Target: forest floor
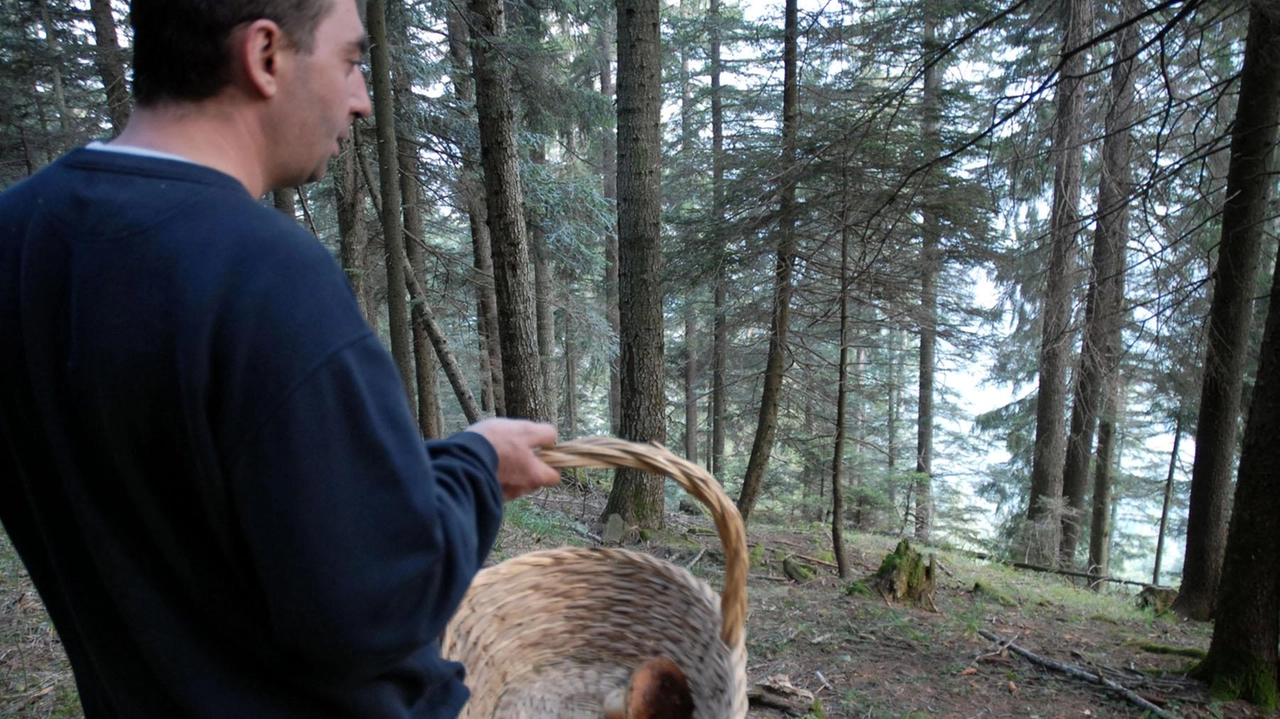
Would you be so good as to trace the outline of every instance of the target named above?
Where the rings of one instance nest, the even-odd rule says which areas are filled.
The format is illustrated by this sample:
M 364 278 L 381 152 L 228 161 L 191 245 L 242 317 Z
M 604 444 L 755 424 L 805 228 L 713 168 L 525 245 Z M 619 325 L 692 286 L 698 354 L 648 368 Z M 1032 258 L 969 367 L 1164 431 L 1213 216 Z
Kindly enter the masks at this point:
M 1093 592 L 1063 577 L 1029 572 L 974 559 L 962 553 L 927 547 L 940 564 L 934 611 L 890 605 L 880 594 L 846 594 L 850 582 L 870 576 L 897 541 L 893 537 L 855 533 L 845 538 L 852 577 L 841 581 L 830 568 L 810 562 L 819 572 L 813 580 L 798 585 L 783 577 L 782 558 L 831 559 L 828 529 L 785 521 L 773 527 L 762 521 L 753 522 L 748 539 L 755 549 L 748 588 L 750 611 L 747 627 L 748 683 L 783 675 L 795 686 L 814 693 L 827 717 L 879 719 L 1143 717 L 1151 715 L 1108 690 L 1030 662 L 978 634 L 984 630 L 1039 655 L 1111 677 L 1174 716 L 1231 719 L 1262 716 L 1244 702 L 1211 702 L 1203 685 L 1182 675 L 1195 659 L 1154 649 L 1207 650 L 1212 627 L 1138 609 L 1132 590 Z M 30 719 L 82 717 L 68 664 L 41 604 L 7 539 L 0 533 L 0 718 Z M 508 519 L 491 561 L 564 544 L 591 546 L 605 495 L 601 490 L 577 493 L 557 489 L 509 506 Z M 633 547 L 686 566 L 716 587 L 721 582 L 717 539 L 708 533 L 710 519 L 671 511 L 668 529 Z M 785 715 L 752 707 L 752 719 Z

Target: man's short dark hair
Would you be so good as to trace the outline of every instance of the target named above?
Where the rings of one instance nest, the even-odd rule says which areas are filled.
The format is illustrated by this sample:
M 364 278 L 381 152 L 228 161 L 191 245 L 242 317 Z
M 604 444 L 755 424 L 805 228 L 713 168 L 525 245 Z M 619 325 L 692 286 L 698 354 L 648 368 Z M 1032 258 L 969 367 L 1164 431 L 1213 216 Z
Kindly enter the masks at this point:
M 166 101 L 198 101 L 214 96 L 231 82 L 230 36 L 235 27 L 261 19 L 276 21 L 291 42 L 302 52 L 311 52 L 316 29 L 333 4 L 334 0 L 132 0 L 130 19 L 134 32 L 134 97 L 139 105 L 153 105 Z

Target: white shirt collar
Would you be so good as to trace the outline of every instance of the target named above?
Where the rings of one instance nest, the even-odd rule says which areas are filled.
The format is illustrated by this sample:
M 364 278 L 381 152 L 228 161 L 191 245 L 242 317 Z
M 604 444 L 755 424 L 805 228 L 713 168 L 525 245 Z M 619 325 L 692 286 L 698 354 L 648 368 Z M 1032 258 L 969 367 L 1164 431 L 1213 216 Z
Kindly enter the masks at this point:
M 116 143 L 109 144 L 99 141 L 91 141 L 85 149 L 107 152 L 183 162 L 191 164 L 199 164 L 179 155 L 133 146 Z

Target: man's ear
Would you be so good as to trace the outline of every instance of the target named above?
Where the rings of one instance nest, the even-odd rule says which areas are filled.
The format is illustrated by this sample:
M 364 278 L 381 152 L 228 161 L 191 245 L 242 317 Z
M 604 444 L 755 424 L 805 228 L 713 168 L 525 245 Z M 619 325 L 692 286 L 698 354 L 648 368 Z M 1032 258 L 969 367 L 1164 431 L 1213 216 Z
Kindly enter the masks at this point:
M 243 84 L 246 90 L 265 99 L 274 97 L 280 91 L 280 71 L 288 55 L 285 51 L 289 44 L 289 40 L 278 25 L 270 19 L 258 19 L 233 33 L 230 39 L 234 64 L 233 71 L 237 72 L 236 84 Z

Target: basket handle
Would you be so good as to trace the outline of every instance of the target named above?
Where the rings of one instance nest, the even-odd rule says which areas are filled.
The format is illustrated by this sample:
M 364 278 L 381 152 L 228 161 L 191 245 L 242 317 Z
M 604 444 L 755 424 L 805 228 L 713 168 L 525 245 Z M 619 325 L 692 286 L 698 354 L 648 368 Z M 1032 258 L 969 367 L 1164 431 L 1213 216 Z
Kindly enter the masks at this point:
M 601 468 L 630 467 L 671 478 L 710 509 L 725 553 L 725 578 L 721 601 L 722 619 L 721 638 L 727 646 L 734 647 L 743 641 L 747 605 L 746 584 L 749 563 L 746 548 L 744 524 L 737 509 L 716 480 L 704 469 L 655 443 L 646 444 L 609 437 L 596 436 L 576 439 L 538 450 L 539 457 L 551 466 L 562 468 L 580 467 Z

